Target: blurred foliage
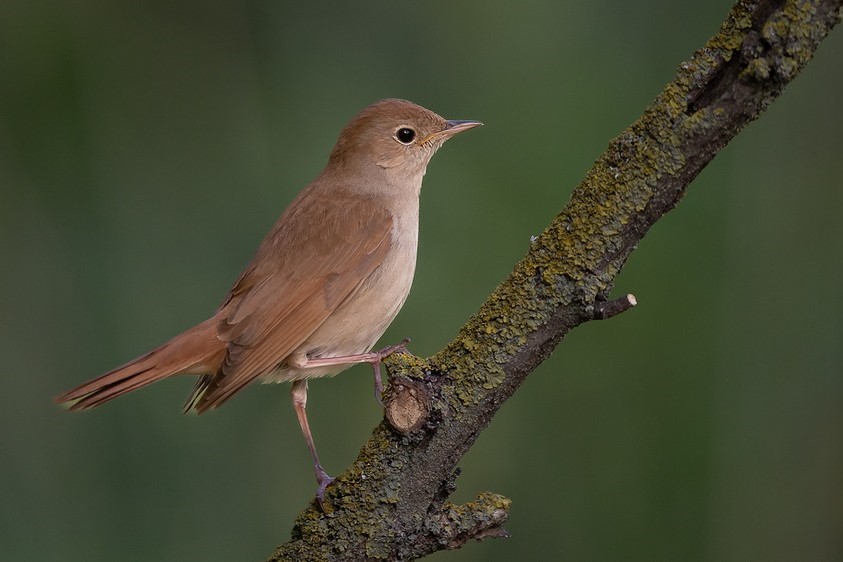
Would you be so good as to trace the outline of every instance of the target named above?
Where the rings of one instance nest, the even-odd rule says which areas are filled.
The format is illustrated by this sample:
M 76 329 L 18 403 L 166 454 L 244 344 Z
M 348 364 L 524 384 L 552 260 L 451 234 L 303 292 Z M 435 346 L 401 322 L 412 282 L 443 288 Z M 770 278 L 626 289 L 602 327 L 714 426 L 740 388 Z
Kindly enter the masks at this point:
M 179 413 L 192 381 L 166 381 L 87 414 L 69 415 L 50 402 L 51 396 L 147 350 L 210 314 L 284 206 L 320 171 L 340 127 L 360 108 L 381 97 L 406 97 L 451 118 L 481 119 L 487 126 L 448 143 L 431 164 L 423 190 L 420 256 L 413 293 L 383 342 L 411 336 L 413 352 L 428 356 L 445 343 L 526 250 L 529 238 L 549 221 L 607 142 L 641 113 L 681 62 L 715 32 L 730 2 L 443 2 L 143 2 L 5 0 L 0 6 L 0 291 L 2 372 L 0 462 L 2 557 L 7 560 L 261 560 L 288 534 L 293 518 L 315 493 L 308 455 L 284 388 L 252 386 L 218 412 L 199 418 Z M 618 279 L 617 292 L 635 292 L 641 305 L 626 315 L 576 329 L 505 407 L 463 462 L 457 501 L 489 489 L 512 497 L 511 537 L 433 556 L 437 560 L 843 560 L 843 205 L 841 144 L 843 32 L 836 30 L 789 91 L 702 173 L 679 208 L 657 224 Z M 335 474 L 348 465 L 380 416 L 364 366 L 311 385 L 310 414 L 323 462 Z

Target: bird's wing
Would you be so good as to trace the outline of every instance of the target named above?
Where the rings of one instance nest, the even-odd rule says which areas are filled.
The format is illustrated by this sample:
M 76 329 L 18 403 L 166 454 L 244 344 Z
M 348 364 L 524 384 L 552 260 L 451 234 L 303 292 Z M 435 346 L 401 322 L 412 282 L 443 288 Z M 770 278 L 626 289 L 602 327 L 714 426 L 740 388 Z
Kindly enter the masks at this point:
M 382 262 L 390 248 L 392 235 L 392 216 L 386 209 L 351 195 L 329 199 L 302 194 L 285 213 L 261 245 L 255 257 L 235 284 L 217 314 L 219 336 L 228 346 L 219 372 L 201 381 L 191 402 L 199 412 L 219 405 L 255 378 L 272 371 L 314 332 L 358 285 Z

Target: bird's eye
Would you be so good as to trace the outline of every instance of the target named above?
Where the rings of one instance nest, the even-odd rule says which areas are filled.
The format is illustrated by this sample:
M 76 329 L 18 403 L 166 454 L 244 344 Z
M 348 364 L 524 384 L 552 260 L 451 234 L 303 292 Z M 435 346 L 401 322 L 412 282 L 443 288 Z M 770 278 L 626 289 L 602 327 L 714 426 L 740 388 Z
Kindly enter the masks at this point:
M 416 135 L 415 131 L 413 129 L 406 127 L 401 127 L 396 132 L 396 136 L 397 140 L 403 144 L 410 144 L 414 139 Z

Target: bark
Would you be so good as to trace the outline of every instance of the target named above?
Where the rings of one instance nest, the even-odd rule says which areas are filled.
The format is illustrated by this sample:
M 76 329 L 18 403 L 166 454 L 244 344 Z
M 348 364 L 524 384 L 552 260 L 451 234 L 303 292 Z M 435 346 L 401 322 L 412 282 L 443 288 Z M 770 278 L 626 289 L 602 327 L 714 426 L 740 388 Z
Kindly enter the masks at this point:
M 557 217 L 532 243 L 528 253 L 447 346 L 429 359 L 399 353 L 386 360 L 391 383 L 385 399 L 386 415 L 353 463 L 327 491 L 323 512 L 314 503 L 297 517 L 290 540 L 277 548 L 269 560 L 412 560 L 439 550 L 459 548 L 469 540 L 504 536 L 510 500 L 489 492 L 462 506 L 447 501 L 459 471 L 456 465 L 500 407 L 571 329 L 589 320 L 610 318 L 636 304 L 632 295 L 609 301 L 614 279 L 633 250 L 654 223 L 681 200 L 688 185 L 709 161 L 747 124 L 758 117 L 813 56 L 818 45 L 841 17 L 841 0 L 759 0 L 737 2 L 715 36 L 678 68 L 675 78 L 636 122 L 611 141 Z

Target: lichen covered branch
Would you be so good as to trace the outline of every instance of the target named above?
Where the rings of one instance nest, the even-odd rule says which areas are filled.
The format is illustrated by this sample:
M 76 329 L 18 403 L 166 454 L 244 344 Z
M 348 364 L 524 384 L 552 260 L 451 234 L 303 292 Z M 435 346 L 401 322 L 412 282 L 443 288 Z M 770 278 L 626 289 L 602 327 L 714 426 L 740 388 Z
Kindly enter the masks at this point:
M 457 507 L 446 500 L 455 488 L 457 464 L 500 407 L 571 329 L 590 320 L 611 318 L 636 304 L 631 295 L 609 301 L 614 280 L 629 256 L 654 223 L 680 201 L 691 181 L 741 129 L 761 114 L 812 57 L 819 43 L 841 18 L 841 0 L 759 0 L 737 2 L 715 36 L 677 69 L 677 75 L 641 117 L 612 141 L 571 196 L 571 200 L 546 229 L 532 241 L 528 253 L 446 347 L 428 360 L 398 353 L 385 360 L 392 377 L 386 400 L 387 419 L 377 427 L 352 466 L 327 490 L 324 513 L 313 505 L 298 517 L 290 540 L 276 550 L 270 560 L 411 560 L 441 549 L 457 548 L 469 540 L 502 535 L 510 501 L 493 494 L 482 494 L 473 502 Z

